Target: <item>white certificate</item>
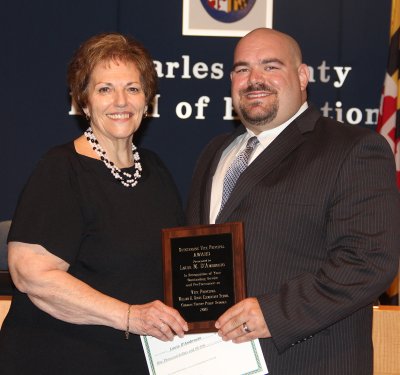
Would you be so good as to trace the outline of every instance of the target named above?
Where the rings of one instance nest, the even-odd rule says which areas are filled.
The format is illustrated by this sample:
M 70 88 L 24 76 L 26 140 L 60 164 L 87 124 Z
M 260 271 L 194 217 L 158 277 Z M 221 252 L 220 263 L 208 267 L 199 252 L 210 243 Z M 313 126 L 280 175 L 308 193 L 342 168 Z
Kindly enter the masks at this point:
M 259 340 L 255 340 L 248 342 L 239 344 L 235 344 L 230 341 L 224 343 L 217 333 L 206 333 L 204 334 L 187 334 L 183 339 L 176 336 L 173 341 L 164 342 L 153 337 L 149 336 L 141 336 L 142 343 L 148 366 L 151 375 L 206 375 L 219 374 L 242 375 L 258 374 L 263 375 L 268 374 L 267 366 L 260 347 Z

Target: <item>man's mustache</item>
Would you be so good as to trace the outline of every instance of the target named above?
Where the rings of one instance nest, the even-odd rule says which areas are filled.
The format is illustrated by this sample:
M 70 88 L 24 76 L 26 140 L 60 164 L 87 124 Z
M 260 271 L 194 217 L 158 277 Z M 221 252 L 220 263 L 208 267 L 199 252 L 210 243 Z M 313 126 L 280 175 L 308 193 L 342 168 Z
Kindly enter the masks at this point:
M 250 93 L 254 91 L 265 91 L 272 94 L 277 94 L 277 91 L 273 88 L 263 83 L 256 83 L 258 84 L 253 84 L 249 85 L 246 89 L 241 90 L 240 94 L 246 94 Z

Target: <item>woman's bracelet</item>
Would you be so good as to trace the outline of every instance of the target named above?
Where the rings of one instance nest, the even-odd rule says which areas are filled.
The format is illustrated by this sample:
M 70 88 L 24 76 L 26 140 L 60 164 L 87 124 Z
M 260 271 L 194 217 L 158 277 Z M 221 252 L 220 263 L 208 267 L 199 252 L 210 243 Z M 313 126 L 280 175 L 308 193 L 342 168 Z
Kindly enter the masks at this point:
M 127 315 L 127 319 L 125 335 L 125 339 L 127 340 L 129 339 L 130 331 L 130 312 L 132 305 L 129 305 L 128 308 Z

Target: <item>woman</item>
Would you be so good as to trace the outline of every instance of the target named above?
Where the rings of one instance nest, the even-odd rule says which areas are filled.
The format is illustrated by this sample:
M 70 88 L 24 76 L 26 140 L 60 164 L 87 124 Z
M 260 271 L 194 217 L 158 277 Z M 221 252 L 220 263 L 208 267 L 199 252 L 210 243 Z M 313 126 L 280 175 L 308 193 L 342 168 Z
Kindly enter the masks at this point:
M 9 235 L 9 268 L 17 289 L 11 307 L 0 334 L 0 369 L 3 374 L 143 374 L 148 372 L 139 335 L 151 335 L 162 340 L 172 340 L 175 333 L 182 337 L 188 326 L 177 311 L 158 301 L 162 297 L 161 228 L 181 225 L 183 216 L 177 191 L 167 170 L 155 154 L 143 149 L 137 150 L 131 141 L 146 113 L 149 103 L 155 94 L 157 79 L 152 59 L 143 47 L 136 41 L 120 34 L 101 34 L 88 40 L 79 48 L 69 66 L 68 79 L 73 99 L 81 108 L 91 123 L 85 134 L 68 144 L 54 148 L 43 157 L 22 193 Z

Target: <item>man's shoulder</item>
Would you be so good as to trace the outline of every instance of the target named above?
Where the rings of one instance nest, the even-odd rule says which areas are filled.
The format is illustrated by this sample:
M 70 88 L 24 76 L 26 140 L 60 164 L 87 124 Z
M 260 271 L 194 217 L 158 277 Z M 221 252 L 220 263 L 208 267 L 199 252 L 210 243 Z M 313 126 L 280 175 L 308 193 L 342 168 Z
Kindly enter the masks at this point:
M 381 149 L 385 149 L 387 153 L 391 152 L 388 143 L 384 137 L 372 128 L 359 125 L 352 125 L 344 122 L 340 122 L 332 118 L 323 116 L 322 114 L 315 106 L 311 105 L 307 111 L 300 115 L 296 122 L 299 129 L 302 134 L 313 146 L 318 145 L 321 149 L 328 150 L 337 150 L 334 152 L 345 152 L 345 150 L 353 148 L 356 145 L 376 145 Z
M 315 106 L 311 104 L 308 109 L 303 114 L 299 116 L 299 127 L 305 132 L 316 130 L 318 134 L 322 133 L 326 136 L 335 138 L 336 137 L 352 138 L 377 137 L 381 136 L 376 132 L 373 129 L 359 125 L 351 125 L 345 122 L 341 122 L 330 117 L 325 117 Z
M 351 125 L 347 123 L 338 121 L 328 117 L 321 116 L 317 122 L 316 126 L 319 130 L 327 133 L 327 135 L 339 137 L 354 138 L 359 138 L 370 137 L 374 138 L 376 137 L 380 139 L 381 135 L 370 128 L 359 125 Z

